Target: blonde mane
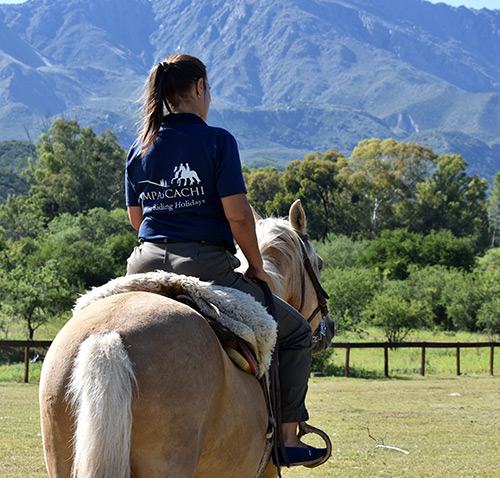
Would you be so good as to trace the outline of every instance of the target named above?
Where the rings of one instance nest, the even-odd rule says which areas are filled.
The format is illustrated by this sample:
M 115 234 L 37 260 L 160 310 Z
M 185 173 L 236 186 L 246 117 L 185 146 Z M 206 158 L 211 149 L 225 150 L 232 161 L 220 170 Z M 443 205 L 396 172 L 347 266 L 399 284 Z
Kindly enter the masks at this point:
M 280 297 L 296 308 L 300 307 L 300 297 L 293 293 L 294 291 L 301 290 L 301 281 L 304 274 L 304 266 L 301 251 L 300 238 L 297 232 L 286 218 L 275 218 L 271 217 L 259 220 L 256 224 L 256 231 L 259 245 L 264 263 L 264 268 L 272 279 L 273 283 L 271 288 L 274 294 Z

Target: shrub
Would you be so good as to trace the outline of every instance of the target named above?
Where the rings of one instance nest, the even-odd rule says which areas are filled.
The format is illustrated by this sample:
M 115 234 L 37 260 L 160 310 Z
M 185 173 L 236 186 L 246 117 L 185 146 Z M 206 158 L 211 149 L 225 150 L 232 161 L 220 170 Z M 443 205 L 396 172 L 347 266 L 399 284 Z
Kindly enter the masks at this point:
M 328 306 L 331 317 L 335 320 L 337 333 L 344 331 L 356 332 L 360 330 L 363 311 L 376 293 L 380 286 L 380 282 L 373 271 L 369 269 L 351 268 L 342 269 L 338 268 L 333 268 L 327 269 L 323 275 L 323 286 L 329 295 Z
M 343 235 L 328 234 L 327 238 L 323 241 L 312 241 L 316 251 L 324 261 L 326 267 L 332 267 L 338 269 L 344 269 L 354 267 L 357 265 L 364 252 L 369 245 L 369 241 L 365 240 L 353 240 L 347 236 Z
M 471 239 L 457 238 L 449 231 L 444 230 L 424 236 L 420 234 L 410 232 L 406 229 L 384 230 L 380 237 L 372 241 L 360 260 L 361 264 L 370 266 L 382 271 L 391 278 L 403 280 L 408 277 L 410 265 L 415 265 L 419 267 L 424 267 L 428 265 L 439 265 L 467 270 L 471 270 L 475 260 L 473 245 Z
M 386 339 L 391 342 L 400 342 L 404 340 L 411 331 L 429 324 L 432 318 L 432 310 L 426 302 L 416 299 L 412 297 L 411 288 L 403 281 L 387 281 L 385 284 L 385 289 L 374 297 L 364 313 L 367 319 L 372 325 L 380 327 L 383 329 Z
M 483 303 L 477 315 L 477 325 L 490 335 L 500 335 L 500 297 L 497 297 L 487 302 Z
M 468 273 L 461 271 L 457 271 L 454 276 L 450 276 L 443 289 L 442 299 L 446 305 L 446 312 L 448 317 L 450 317 L 454 328 L 460 330 L 464 330 L 477 331 L 477 314 L 484 299 L 484 291 L 480 281 L 481 277 L 476 274 Z

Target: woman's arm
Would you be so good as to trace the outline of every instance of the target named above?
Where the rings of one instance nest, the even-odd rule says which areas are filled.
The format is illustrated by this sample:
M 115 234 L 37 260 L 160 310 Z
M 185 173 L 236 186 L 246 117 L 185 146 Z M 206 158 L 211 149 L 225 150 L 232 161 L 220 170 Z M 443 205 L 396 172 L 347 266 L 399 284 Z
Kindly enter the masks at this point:
M 141 207 L 139 206 L 131 206 L 127 207 L 130 223 L 134 229 L 139 230 L 141 224 L 143 220 L 143 216 Z
M 225 215 L 230 225 L 232 233 L 235 239 L 246 258 L 249 265 L 246 275 L 252 279 L 258 279 L 270 284 L 270 278 L 264 270 L 262 257 L 258 247 L 258 243 L 255 231 L 255 223 L 252 210 L 247 200 L 246 194 L 243 193 L 221 198 Z

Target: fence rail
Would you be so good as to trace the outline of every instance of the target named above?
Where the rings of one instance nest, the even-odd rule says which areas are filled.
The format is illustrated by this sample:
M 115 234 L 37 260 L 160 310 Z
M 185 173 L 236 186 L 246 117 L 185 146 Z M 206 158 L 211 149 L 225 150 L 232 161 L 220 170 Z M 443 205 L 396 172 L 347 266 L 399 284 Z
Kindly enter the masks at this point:
M 344 376 L 349 377 L 350 350 L 356 348 L 383 348 L 384 352 L 384 376 L 389 377 L 389 350 L 401 348 L 421 348 L 421 361 L 420 374 L 425 377 L 426 351 L 427 348 L 452 348 L 456 349 L 456 365 L 457 375 L 461 375 L 460 348 L 479 348 L 490 347 L 490 374 L 494 376 L 494 351 L 495 347 L 500 347 L 500 342 L 393 342 L 362 342 L 358 343 L 340 342 L 333 342 L 332 348 L 336 349 L 341 348 L 346 348 L 345 361 L 345 369 Z M 15 347 L 24 347 L 24 382 L 28 382 L 29 376 L 29 352 L 30 348 L 41 347 L 49 347 L 53 341 L 47 340 L 36 340 L 32 341 L 20 340 L 0 340 L 0 348 Z
M 382 343 L 378 342 L 364 342 L 358 343 L 336 342 L 332 343 L 332 348 L 346 348 L 345 363 L 345 371 L 344 375 L 348 378 L 349 374 L 350 350 L 354 348 L 384 348 L 384 376 L 389 377 L 389 350 L 401 348 L 421 348 L 421 361 L 420 374 L 425 377 L 426 351 L 427 348 L 456 348 L 456 365 L 457 375 L 461 375 L 460 352 L 460 348 L 477 348 L 490 347 L 490 374 L 494 375 L 494 351 L 495 347 L 500 347 L 500 342 L 422 342 L 386 342 Z
M 7 348 L 24 347 L 24 382 L 28 384 L 29 378 L 29 352 L 30 348 L 41 347 L 49 347 L 53 341 L 47 340 L 0 340 L 0 348 Z

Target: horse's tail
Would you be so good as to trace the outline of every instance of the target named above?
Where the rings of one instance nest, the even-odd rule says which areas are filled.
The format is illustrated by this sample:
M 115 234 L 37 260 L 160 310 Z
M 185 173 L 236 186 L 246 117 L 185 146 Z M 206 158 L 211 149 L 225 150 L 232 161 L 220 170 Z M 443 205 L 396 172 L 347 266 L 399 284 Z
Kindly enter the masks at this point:
M 136 381 L 132 363 L 119 334 L 114 331 L 90 336 L 81 344 L 75 363 L 67 395 L 71 403 L 75 418 L 75 432 L 73 440 L 74 456 L 71 478 L 126 478 L 130 476 L 130 451 L 132 420 L 132 402 Z

